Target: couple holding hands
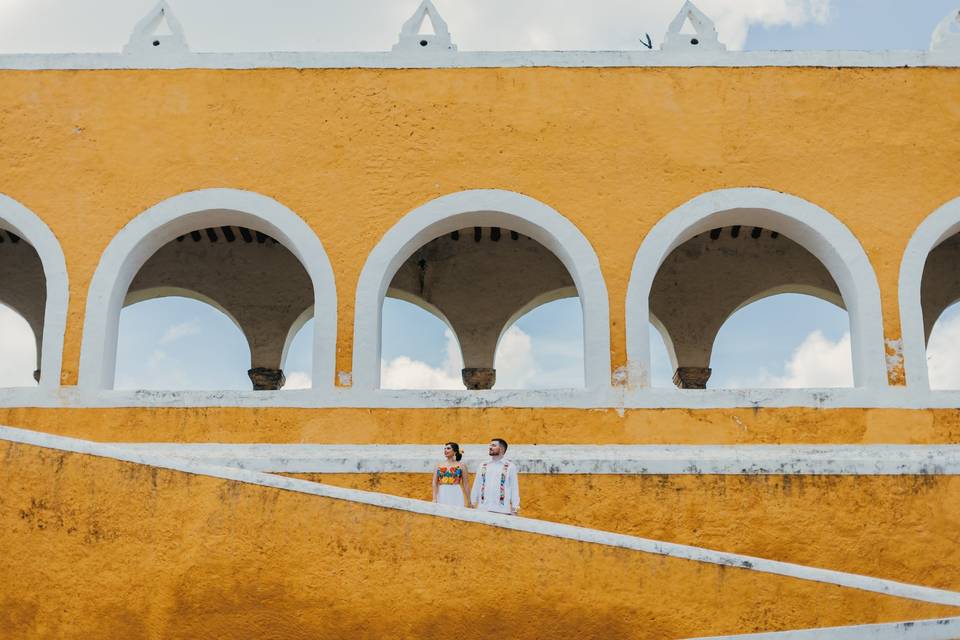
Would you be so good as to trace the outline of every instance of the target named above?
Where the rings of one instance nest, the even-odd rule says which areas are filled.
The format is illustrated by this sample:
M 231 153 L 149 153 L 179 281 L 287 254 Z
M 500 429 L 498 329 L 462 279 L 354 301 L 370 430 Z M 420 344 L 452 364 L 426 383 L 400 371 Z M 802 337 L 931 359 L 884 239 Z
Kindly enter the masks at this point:
M 514 515 L 519 511 L 520 503 L 517 469 L 515 464 L 503 458 L 509 445 L 501 437 L 490 440 L 488 451 L 490 460 L 481 464 L 477 470 L 471 490 L 468 494 L 468 470 L 462 462 L 462 453 L 457 443 L 449 442 L 443 447 L 445 461 L 436 466 L 432 481 L 433 493 L 433 502 L 458 507 L 471 506 L 479 510 Z

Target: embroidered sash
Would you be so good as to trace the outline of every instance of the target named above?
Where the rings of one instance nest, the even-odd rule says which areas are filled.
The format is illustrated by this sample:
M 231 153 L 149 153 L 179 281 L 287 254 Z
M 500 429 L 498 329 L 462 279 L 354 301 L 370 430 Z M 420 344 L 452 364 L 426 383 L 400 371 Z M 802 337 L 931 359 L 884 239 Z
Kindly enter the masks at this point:
M 502 465 L 501 475 L 499 485 L 499 503 L 504 506 L 506 497 L 505 488 L 510 462 L 504 461 Z M 486 479 L 487 463 L 483 463 L 481 466 L 481 479 L 480 502 L 484 502 L 485 495 Z

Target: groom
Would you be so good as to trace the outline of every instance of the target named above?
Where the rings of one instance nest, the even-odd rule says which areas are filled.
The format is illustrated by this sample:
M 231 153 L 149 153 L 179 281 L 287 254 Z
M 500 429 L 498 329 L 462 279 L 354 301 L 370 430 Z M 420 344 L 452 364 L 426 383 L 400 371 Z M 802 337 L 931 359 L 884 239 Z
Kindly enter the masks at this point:
M 490 461 L 481 464 L 475 476 L 470 499 L 471 505 L 479 510 L 516 515 L 520 508 L 520 501 L 517 469 L 515 464 L 503 458 L 508 448 L 507 442 L 499 437 L 490 441 L 488 452 L 490 456 Z

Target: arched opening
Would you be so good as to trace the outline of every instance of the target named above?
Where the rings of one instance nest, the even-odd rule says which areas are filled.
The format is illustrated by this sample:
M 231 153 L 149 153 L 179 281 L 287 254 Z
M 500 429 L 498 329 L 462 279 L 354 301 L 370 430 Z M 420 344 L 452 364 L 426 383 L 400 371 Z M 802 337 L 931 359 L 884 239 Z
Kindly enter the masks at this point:
M 720 330 L 738 311 L 756 301 L 790 292 L 805 292 L 843 308 L 843 302 L 836 284 L 822 263 L 800 245 L 778 232 L 759 227 L 732 225 L 696 235 L 674 249 L 660 266 L 650 294 L 650 309 L 672 338 L 675 361 L 673 381 L 678 388 L 705 389 L 716 368 L 712 352 Z M 775 349 L 786 347 L 784 331 L 770 317 L 771 322 L 757 321 L 755 340 L 770 343 Z M 756 371 L 748 378 L 761 383 L 763 377 Z M 724 375 L 726 385 L 736 381 L 735 377 Z
M 522 316 L 546 303 L 577 295 L 572 279 L 563 264 L 544 246 L 527 236 L 509 228 L 476 226 L 456 230 L 433 239 L 416 249 L 394 274 L 386 296 L 411 302 L 444 321 L 459 343 L 463 366 L 460 372 L 463 387 L 474 390 L 497 388 L 543 388 L 534 371 L 522 375 L 512 370 L 506 379 L 510 386 L 497 382 L 496 354 L 503 335 Z M 530 362 L 516 362 L 516 348 L 524 348 L 515 328 L 506 339 L 509 368 L 530 367 Z
M 4 305 L 8 311 L 4 314 L 5 322 L 13 332 L 3 337 L 4 347 L 0 354 L 0 360 L 17 359 L 16 374 L 11 372 L 12 379 L 19 380 L 19 384 L 7 385 L 0 382 L 0 386 L 33 386 L 28 382 L 31 378 L 38 382 L 41 371 L 40 356 L 42 352 L 41 340 L 44 329 L 44 317 L 46 305 L 46 281 L 42 262 L 35 248 L 13 231 L 4 228 L 0 220 L 0 305 Z M 25 379 L 20 373 L 23 352 L 29 348 L 34 355 L 34 360 Z M 23 334 L 21 322 L 25 323 L 30 335 Z M 31 345 L 17 344 L 22 339 L 30 339 Z M 12 362 L 7 360 L 4 369 L 12 366 Z
M 666 329 L 656 316 L 651 313 L 649 326 L 650 354 L 651 363 L 650 370 L 650 386 L 661 388 L 674 388 L 672 379 L 677 367 L 675 354 L 672 340 Z
M 80 382 L 83 387 L 113 388 L 120 311 L 122 307 L 158 297 L 182 295 L 212 304 L 234 320 L 249 342 L 250 360 L 246 372 L 254 389 L 267 390 L 283 388 L 286 379 L 282 367 L 290 343 L 291 327 L 304 323 L 305 310 L 314 309 L 314 340 L 311 372 L 313 380 L 332 375 L 335 332 L 336 303 L 332 271 L 322 246 L 308 226 L 292 212 L 269 198 L 243 191 L 216 189 L 182 194 L 156 205 L 127 224 L 108 246 L 95 273 L 90 289 L 81 358 Z
M 960 302 L 955 302 L 941 313 L 931 329 L 927 344 L 927 363 L 929 374 L 929 382 L 932 389 L 956 390 L 960 388 Z
M 38 360 L 38 342 L 28 320 L 15 310 L 7 305 L 0 303 L 0 388 L 17 387 L 33 387 L 37 385 L 35 370 Z
M 59 385 L 68 296 L 68 287 L 65 263 L 59 244 L 48 227 L 24 206 L 8 197 L 0 195 L 0 308 L 4 309 L 0 317 L 0 386 L 40 386 L 49 388 Z M 25 360 L 28 353 L 32 354 L 29 365 Z
M 282 389 L 287 390 L 309 389 L 313 386 L 311 371 L 311 363 L 313 355 L 315 325 L 313 308 L 308 308 L 302 315 L 290 328 L 281 365 L 286 377 L 286 383 Z
M 956 388 L 952 371 L 956 347 L 948 341 L 957 322 L 954 304 L 960 300 L 960 271 L 957 267 L 960 256 L 960 197 L 947 203 L 928 216 L 919 226 L 907 246 L 900 269 L 899 296 L 904 370 L 908 385 L 939 389 Z
M 116 389 L 194 390 L 231 389 L 249 389 L 250 383 L 245 371 L 249 367 L 250 353 L 246 338 L 235 320 L 216 305 L 200 300 L 197 296 L 185 297 L 171 295 L 147 299 L 127 305 L 122 311 L 118 336 Z
M 566 219 L 543 204 L 517 193 L 481 190 L 454 194 L 433 201 L 409 213 L 386 234 L 367 260 L 358 285 L 354 353 L 354 387 L 380 388 L 381 305 L 384 297 L 394 297 L 416 304 L 446 321 L 460 344 L 464 365 L 461 375 L 466 388 L 490 389 L 497 379 L 494 361 L 501 336 L 516 320 L 535 308 L 555 300 L 578 297 L 582 307 L 584 385 L 595 389 L 609 384 L 609 330 L 606 291 L 595 255 L 583 235 Z M 528 388 L 543 388 L 539 381 L 529 381 Z
M 853 379 L 848 314 L 833 302 L 809 295 L 784 293 L 769 296 L 753 301 L 737 310 L 728 318 L 717 332 L 712 349 L 710 386 L 714 388 L 812 388 L 853 387 Z
M 459 344 L 456 336 L 445 321 L 434 312 L 398 297 L 386 297 L 383 302 L 383 325 L 381 371 L 381 388 L 389 389 L 465 389 L 462 378 L 463 361 Z
M 702 195 L 668 215 L 651 230 L 637 254 L 628 291 L 627 308 L 628 351 L 632 375 L 637 375 L 641 384 L 649 384 L 650 362 L 649 318 L 655 316 L 670 338 L 675 358 L 674 382 L 681 388 L 705 388 L 712 374 L 711 357 L 717 332 L 734 313 L 750 303 L 776 294 L 799 293 L 814 296 L 848 311 L 855 386 L 880 387 L 887 383 L 878 284 L 862 248 L 848 229 L 826 211 L 796 197 L 763 189 L 732 189 Z
M 495 366 L 498 373 L 498 388 L 509 389 L 540 388 L 547 389 L 564 388 L 580 388 L 584 387 L 583 364 L 582 310 L 578 297 L 568 297 L 543 304 L 525 313 L 503 331 L 496 349 Z

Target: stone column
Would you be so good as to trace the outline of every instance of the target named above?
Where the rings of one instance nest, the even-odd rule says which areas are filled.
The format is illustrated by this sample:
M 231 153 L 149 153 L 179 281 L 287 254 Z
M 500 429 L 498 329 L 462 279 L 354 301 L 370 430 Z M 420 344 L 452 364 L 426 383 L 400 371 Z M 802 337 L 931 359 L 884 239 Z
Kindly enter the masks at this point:
M 676 386 L 681 389 L 706 389 L 706 385 L 712 373 L 712 369 L 707 367 L 678 367 L 673 377 L 673 381 Z
M 285 375 L 281 369 L 275 369 L 264 367 L 257 367 L 248 370 L 248 375 L 253 385 L 253 390 L 279 390 L 285 385 Z
M 496 372 L 495 368 L 475 367 L 473 368 L 466 368 L 462 369 L 462 379 L 464 384 L 468 390 L 481 390 L 492 389 L 496 381 Z

